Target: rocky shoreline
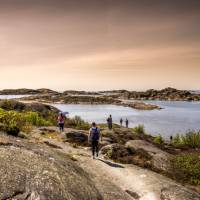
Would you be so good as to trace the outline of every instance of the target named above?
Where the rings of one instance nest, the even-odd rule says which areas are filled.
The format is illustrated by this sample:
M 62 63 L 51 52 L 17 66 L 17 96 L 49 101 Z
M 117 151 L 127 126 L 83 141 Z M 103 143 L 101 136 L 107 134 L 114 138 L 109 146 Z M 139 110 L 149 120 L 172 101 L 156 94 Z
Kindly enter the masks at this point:
M 193 91 L 184 90 L 180 90 L 173 88 L 168 87 L 164 89 L 160 90 L 151 89 L 146 91 L 136 91 L 120 90 L 104 91 L 90 92 L 86 91 L 82 91 L 68 90 L 63 92 L 59 92 L 44 88 L 40 89 L 32 90 L 34 89 L 8 89 L 2 90 L 0 91 L 0 95 L 33 95 L 40 96 L 44 99 L 53 101 L 57 99 L 64 101 L 69 101 L 73 99 L 74 97 L 74 103 L 76 100 L 76 98 L 91 97 L 95 98 L 93 97 L 99 98 L 106 99 L 107 102 L 109 99 L 117 101 L 121 99 L 132 100 L 155 100 L 176 101 L 200 101 L 200 94 Z

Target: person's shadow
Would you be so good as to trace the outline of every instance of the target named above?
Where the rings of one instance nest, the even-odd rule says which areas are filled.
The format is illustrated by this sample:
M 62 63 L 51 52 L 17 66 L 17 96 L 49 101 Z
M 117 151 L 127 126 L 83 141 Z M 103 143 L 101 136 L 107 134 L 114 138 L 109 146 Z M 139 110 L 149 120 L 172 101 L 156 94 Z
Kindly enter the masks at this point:
M 119 164 L 106 160 L 99 158 L 98 159 L 98 160 L 112 167 L 119 168 L 125 168 L 125 167 Z

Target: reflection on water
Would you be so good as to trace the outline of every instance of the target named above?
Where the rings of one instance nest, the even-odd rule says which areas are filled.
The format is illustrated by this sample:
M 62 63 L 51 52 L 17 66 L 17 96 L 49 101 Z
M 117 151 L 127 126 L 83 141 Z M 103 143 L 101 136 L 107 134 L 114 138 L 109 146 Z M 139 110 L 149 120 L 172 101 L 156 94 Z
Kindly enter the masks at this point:
M 144 124 L 147 132 L 154 135 L 160 134 L 168 138 L 170 135 L 174 135 L 179 132 L 183 133 L 189 129 L 193 129 L 200 130 L 200 102 L 185 102 L 153 101 L 147 101 L 160 106 L 165 109 L 159 110 L 145 111 L 132 109 L 127 107 L 112 105 L 93 105 L 61 104 L 54 104 L 54 106 L 63 111 L 67 111 L 70 113 L 69 117 L 73 117 L 77 115 L 81 117 L 85 120 L 89 122 L 94 121 L 98 123 L 105 123 L 107 118 L 109 114 L 112 114 L 114 123 L 119 123 L 121 116 L 124 120 L 128 118 L 130 122 L 130 127 L 133 127 L 139 124 Z

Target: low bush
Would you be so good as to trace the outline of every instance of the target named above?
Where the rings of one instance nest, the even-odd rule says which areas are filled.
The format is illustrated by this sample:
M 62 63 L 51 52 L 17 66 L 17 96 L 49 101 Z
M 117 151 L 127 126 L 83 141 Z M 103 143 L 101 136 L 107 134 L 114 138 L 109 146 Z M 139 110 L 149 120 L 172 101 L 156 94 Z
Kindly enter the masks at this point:
M 52 106 L 39 103 L 24 103 L 13 100 L 0 100 L 0 108 L 1 108 L 6 111 L 12 111 L 23 112 L 23 113 L 27 112 L 31 112 L 38 113 L 40 117 L 41 117 L 47 120 L 52 122 L 55 126 L 57 124 L 56 119 L 59 112 L 59 110 Z
M 140 134 L 145 134 L 145 129 L 144 125 L 139 125 L 135 127 L 134 126 L 133 130 L 135 133 Z
M 178 180 L 183 182 L 187 182 L 191 184 L 198 185 L 200 185 L 200 155 L 197 153 L 190 153 L 192 154 L 188 154 L 180 155 L 176 156 L 171 159 L 171 168 L 170 172 L 173 177 Z
M 13 105 L 11 101 L 6 99 L 4 101 L 3 99 L 0 103 L 0 107 L 5 110 L 13 110 Z
M 189 130 L 185 135 L 181 135 L 177 134 L 172 141 L 172 144 L 175 146 L 183 146 L 183 145 L 193 148 L 200 148 L 200 131 L 195 131 Z
M 89 130 L 90 126 L 91 125 L 87 122 L 86 122 L 82 119 L 80 118 L 82 117 L 76 116 L 73 118 L 66 118 L 65 122 L 65 126 L 68 127 L 72 128 L 85 130 Z
M 164 142 L 164 141 L 161 135 L 157 135 L 159 136 L 154 137 L 153 141 L 158 144 L 163 144 Z
M 30 124 L 36 126 L 48 126 L 52 125 L 52 122 L 49 121 L 40 116 L 39 115 L 37 112 L 27 112 L 22 114 L 25 121 Z
M 44 119 L 45 118 L 40 117 L 38 113 L 34 112 L 24 112 L 10 111 L 6 111 L 2 109 L 0 109 L 0 115 L 1 131 L 3 131 L 7 133 L 12 135 L 17 136 L 20 131 L 26 131 L 30 130 L 31 126 L 47 126 L 52 124 L 51 122 Z

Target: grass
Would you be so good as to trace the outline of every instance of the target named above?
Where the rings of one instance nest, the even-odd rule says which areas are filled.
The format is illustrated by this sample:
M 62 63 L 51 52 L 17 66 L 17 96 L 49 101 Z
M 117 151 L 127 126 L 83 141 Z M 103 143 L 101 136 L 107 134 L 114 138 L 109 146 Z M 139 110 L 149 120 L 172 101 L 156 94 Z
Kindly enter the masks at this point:
M 200 185 L 200 157 L 199 153 L 192 153 L 188 154 L 185 154 L 176 156 L 171 159 L 171 173 L 174 178 L 179 181 L 189 183 L 195 185 Z
M 200 131 L 196 131 L 190 130 L 183 135 L 178 134 L 173 138 L 172 143 L 173 145 L 177 147 L 182 146 L 186 146 L 192 148 L 200 148 Z
M 145 134 L 145 129 L 144 125 L 139 125 L 135 127 L 134 126 L 133 130 L 135 133 L 140 135 L 141 134 Z
M 65 126 L 71 128 L 79 129 L 84 130 L 89 130 L 90 126 L 91 125 L 87 122 L 86 122 L 82 119 L 80 118 L 82 117 L 76 116 L 73 118 L 66 118 L 65 122 Z
M 164 142 L 164 140 L 162 136 L 160 135 L 156 136 L 155 136 L 153 140 L 155 143 L 159 144 L 163 144 Z

